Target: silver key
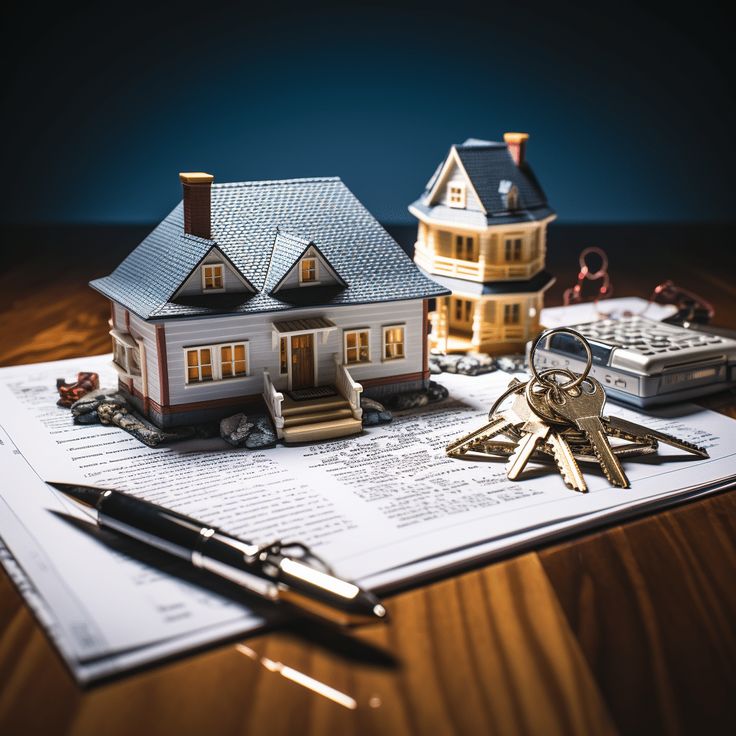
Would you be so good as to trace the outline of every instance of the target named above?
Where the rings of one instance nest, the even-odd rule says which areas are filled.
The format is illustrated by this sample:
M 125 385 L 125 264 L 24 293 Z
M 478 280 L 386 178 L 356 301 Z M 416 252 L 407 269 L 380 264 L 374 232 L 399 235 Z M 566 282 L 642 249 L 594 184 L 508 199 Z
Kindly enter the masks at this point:
M 601 417 L 606 398 L 604 390 L 598 381 L 588 376 L 581 386 L 582 390 L 577 397 L 561 388 L 556 395 L 549 395 L 549 405 L 559 416 L 573 424 L 585 433 L 604 473 L 612 485 L 624 488 L 630 487 L 630 483 L 620 463 L 609 444 Z
M 636 437 L 636 441 L 655 440 L 705 459 L 710 458 L 706 450 L 689 442 L 664 433 L 615 416 L 602 417 L 603 425 L 609 433 L 624 435 L 628 438 Z

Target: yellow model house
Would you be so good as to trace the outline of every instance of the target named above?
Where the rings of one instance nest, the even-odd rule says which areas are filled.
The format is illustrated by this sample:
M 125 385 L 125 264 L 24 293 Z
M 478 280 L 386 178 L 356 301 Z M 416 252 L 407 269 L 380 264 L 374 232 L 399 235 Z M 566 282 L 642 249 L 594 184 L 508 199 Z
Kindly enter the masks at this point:
M 525 158 L 527 133 L 505 133 L 503 143 L 472 139 L 453 146 L 428 183 L 422 196 L 408 208 L 419 221 L 414 260 L 421 269 L 452 292 L 451 296 L 438 298 L 431 319 L 430 345 L 445 352 L 478 351 L 499 354 L 523 351 L 525 343 L 536 335 L 545 291 L 555 282 L 545 268 L 547 226 L 556 216 Z

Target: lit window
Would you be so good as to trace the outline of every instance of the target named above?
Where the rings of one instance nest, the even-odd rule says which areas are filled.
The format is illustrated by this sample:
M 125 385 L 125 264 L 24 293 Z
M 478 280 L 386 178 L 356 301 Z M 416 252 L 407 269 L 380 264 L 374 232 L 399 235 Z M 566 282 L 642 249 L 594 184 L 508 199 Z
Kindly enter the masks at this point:
M 317 263 L 316 258 L 302 258 L 300 265 L 300 283 L 308 283 L 317 281 Z
M 192 383 L 209 381 L 213 380 L 212 352 L 210 348 L 195 348 L 187 350 L 187 382 Z
M 221 374 L 222 378 L 226 378 L 247 375 L 247 369 L 246 346 L 243 342 L 242 343 L 220 346 L 220 358 Z
M 346 331 L 344 334 L 344 351 L 346 364 L 354 364 L 370 362 L 369 340 L 369 330 L 358 330 Z
M 507 262 L 520 261 L 522 256 L 522 238 L 507 238 L 505 241 L 505 258 Z
M 393 360 L 405 358 L 405 331 L 403 326 L 389 326 L 383 328 L 383 356 L 384 360 Z
M 202 266 L 202 276 L 203 290 L 207 291 L 224 290 L 224 268 L 222 264 L 206 264 Z
M 504 305 L 504 324 L 508 325 L 512 325 L 519 324 L 520 320 L 520 304 L 516 303 L 517 304 L 508 304 Z
M 186 382 L 190 384 L 217 381 L 247 376 L 249 367 L 249 354 L 248 341 L 244 342 L 185 348 L 186 368 Z
M 285 376 L 288 372 L 288 347 L 287 338 L 281 336 L 280 341 L 280 374 Z
M 448 184 L 448 195 L 447 200 L 450 207 L 455 208 L 464 208 L 466 205 L 466 196 L 465 185 L 461 183 Z

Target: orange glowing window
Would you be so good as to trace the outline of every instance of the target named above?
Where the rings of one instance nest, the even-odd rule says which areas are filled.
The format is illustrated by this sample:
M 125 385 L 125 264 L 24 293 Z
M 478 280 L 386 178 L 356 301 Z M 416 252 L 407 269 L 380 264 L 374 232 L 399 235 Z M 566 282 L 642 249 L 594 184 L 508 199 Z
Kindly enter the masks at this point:
M 345 348 L 345 364 L 354 364 L 370 362 L 369 340 L 369 330 L 355 330 L 344 332 Z
M 203 288 L 205 291 L 224 290 L 224 269 L 223 264 L 206 264 L 202 266 L 202 278 Z
M 247 375 L 247 362 L 246 345 L 243 343 L 220 346 L 221 370 L 222 378 L 234 377 Z
M 192 383 L 209 381 L 213 380 L 212 352 L 210 348 L 195 348 L 187 350 L 187 382 Z
M 405 358 L 405 331 L 403 326 L 391 326 L 383 328 L 384 344 L 384 349 L 383 356 L 384 360 L 393 360 Z
M 303 283 L 315 282 L 317 279 L 317 264 L 315 258 L 302 258 L 300 265 L 300 282 Z

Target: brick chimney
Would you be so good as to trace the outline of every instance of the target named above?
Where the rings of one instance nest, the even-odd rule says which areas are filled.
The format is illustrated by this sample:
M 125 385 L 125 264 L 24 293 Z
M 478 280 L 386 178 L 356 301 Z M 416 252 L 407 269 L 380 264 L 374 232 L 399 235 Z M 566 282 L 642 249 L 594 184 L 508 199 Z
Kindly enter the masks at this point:
M 211 186 L 214 176 L 210 174 L 201 172 L 179 173 L 183 188 L 184 224 L 185 233 L 207 239 L 211 239 Z
M 521 166 L 525 161 L 526 144 L 530 134 L 517 132 L 508 132 L 504 134 L 504 140 L 507 145 L 509 151 L 517 166 Z

